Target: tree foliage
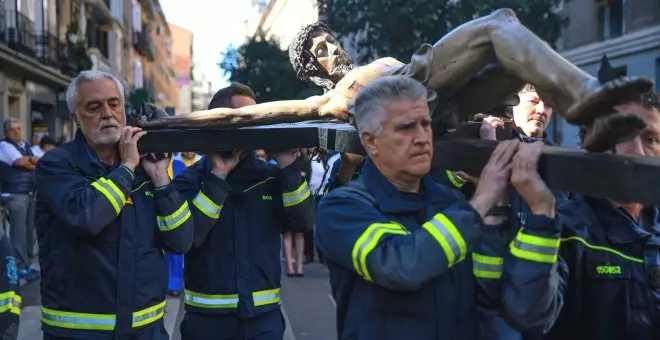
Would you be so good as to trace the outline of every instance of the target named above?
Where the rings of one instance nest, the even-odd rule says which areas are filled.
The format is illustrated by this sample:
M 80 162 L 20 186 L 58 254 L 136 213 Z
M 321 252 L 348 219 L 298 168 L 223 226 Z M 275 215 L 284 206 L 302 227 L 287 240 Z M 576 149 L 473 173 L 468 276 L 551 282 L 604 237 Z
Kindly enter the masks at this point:
M 265 38 L 264 34 L 258 34 L 238 48 L 230 46 L 224 54 L 220 66 L 225 72 L 230 74 L 229 80 L 233 82 L 239 82 L 249 86 L 255 93 L 258 102 L 264 102 L 280 100 L 300 99 L 322 93 L 317 87 L 298 80 L 289 61 L 288 52 L 282 50 L 274 40 Z
M 456 1 L 434 0 L 317 0 L 320 12 L 326 22 L 337 34 L 339 39 L 346 37 L 354 41 L 357 40 L 356 46 L 359 52 L 358 63 L 365 63 L 377 57 L 387 56 L 396 58 L 405 62 L 422 43 L 434 43 L 452 29 L 463 23 L 480 16 L 486 15 L 499 8 L 513 8 L 523 24 L 553 46 L 560 36 L 561 28 L 567 24 L 567 18 L 553 10 L 564 0 L 470 0 Z M 352 39 L 355 32 L 362 32 L 359 39 Z

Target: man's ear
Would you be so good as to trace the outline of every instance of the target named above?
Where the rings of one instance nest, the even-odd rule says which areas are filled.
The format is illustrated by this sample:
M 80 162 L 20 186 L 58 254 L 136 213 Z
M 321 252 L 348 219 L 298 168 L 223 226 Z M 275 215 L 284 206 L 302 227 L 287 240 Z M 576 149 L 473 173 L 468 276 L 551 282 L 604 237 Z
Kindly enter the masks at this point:
M 376 156 L 378 153 L 378 149 L 375 143 L 375 139 L 376 139 L 375 135 L 369 132 L 365 131 L 360 133 L 360 137 L 364 148 L 368 155 Z

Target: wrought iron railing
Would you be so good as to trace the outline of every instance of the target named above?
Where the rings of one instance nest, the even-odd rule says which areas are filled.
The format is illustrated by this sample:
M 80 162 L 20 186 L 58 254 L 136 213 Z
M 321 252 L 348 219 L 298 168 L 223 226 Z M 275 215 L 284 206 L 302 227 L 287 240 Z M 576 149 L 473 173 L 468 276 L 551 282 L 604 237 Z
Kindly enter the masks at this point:
M 10 42 L 15 42 L 16 49 L 22 52 L 31 56 L 35 56 L 36 48 L 36 42 L 34 28 L 34 23 L 24 14 L 19 12 L 16 17 L 17 19 L 16 27 L 14 29 L 13 39 L 12 38 L 12 28 L 9 29 Z
M 7 40 L 7 30 L 8 26 L 7 19 L 7 11 L 5 7 L 5 2 L 4 0 L 0 0 L 0 42 L 6 42 Z
M 41 32 L 36 35 L 36 54 L 39 60 L 43 63 L 47 65 L 55 67 L 59 66 L 58 55 L 58 44 L 59 42 L 56 36 L 49 32 Z

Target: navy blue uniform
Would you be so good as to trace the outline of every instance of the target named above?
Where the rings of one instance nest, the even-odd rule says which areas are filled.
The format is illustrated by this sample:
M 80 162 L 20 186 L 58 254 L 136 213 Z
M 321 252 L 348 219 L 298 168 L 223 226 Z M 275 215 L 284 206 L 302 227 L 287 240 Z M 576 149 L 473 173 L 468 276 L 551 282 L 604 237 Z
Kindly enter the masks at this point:
M 605 200 L 575 196 L 557 206 L 557 217 L 553 220 L 534 216 L 521 231 L 516 239 L 518 244 L 511 247 L 511 256 L 506 261 L 505 280 L 510 281 L 510 289 L 504 290 L 503 297 L 511 323 L 520 329 L 545 330 L 552 328 L 545 338 L 567 340 L 576 339 L 657 339 L 660 332 L 660 224 L 657 208 L 648 208 L 643 211 L 639 221 L 633 220 L 628 213 Z M 553 254 L 550 250 L 561 244 L 560 252 Z M 545 262 L 543 266 L 531 265 Z
M 193 249 L 185 255 L 185 308 L 187 313 L 181 326 L 182 339 L 281 339 L 284 331 L 284 322 L 279 308 L 280 294 L 281 265 L 279 259 L 281 244 L 280 237 L 283 226 L 301 232 L 312 227 L 314 204 L 307 183 L 301 175 L 299 166 L 295 162 L 282 170 L 249 156 L 238 165 L 227 177 L 231 192 L 218 214 L 213 217 L 218 221 L 213 225 L 195 229 Z M 186 179 L 186 183 L 193 186 L 210 165 L 204 158 L 178 177 Z M 186 192 L 186 187 L 177 187 Z
M 426 175 L 422 182 L 422 194 L 401 193 L 380 174 L 371 161 L 366 161 L 359 179 L 330 192 L 320 203 L 317 219 L 317 239 L 320 251 L 327 260 L 333 294 L 337 304 L 337 324 L 339 339 L 476 339 L 480 335 L 476 307 L 474 270 L 489 276 L 501 276 L 502 258 L 495 256 L 506 248 L 506 243 L 496 228 L 483 228 L 480 215 L 452 189 L 434 182 Z M 473 259 L 481 265 L 472 266 Z
M 187 201 L 170 185 L 156 189 L 139 166 L 135 173 L 124 166 L 115 167 L 103 165 L 87 143 L 82 133 L 78 132 L 75 140 L 49 152 L 39 161 L 36 169 L 37 189 L 37 224 L 40 262 L 43 275 L 41 283 L 42 327 L 46 338 L 107 339 L 169 339 L 161 321 L 165 310 L 165 296 L 167 288 L 167 271 L 163 250 L 179 253 L 187 252 L 192 244 L 195 224 L 199 227 L 213 223 L 213 219 L 207 217 L 210 204 L 221 204 L 227 194 L 226 182 L 207 172 L 202 188 L 195 197 Z

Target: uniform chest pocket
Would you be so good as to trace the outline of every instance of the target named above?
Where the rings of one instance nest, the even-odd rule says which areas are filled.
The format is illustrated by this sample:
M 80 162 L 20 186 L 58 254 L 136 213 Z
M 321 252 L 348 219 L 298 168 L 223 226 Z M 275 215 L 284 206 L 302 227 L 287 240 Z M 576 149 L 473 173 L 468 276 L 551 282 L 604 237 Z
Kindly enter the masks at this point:
M 250 224 L 258 228 L 261 227 L 271 228 L 274 223 L 282 220 L 283 216 L 279 216 L 277 212 L 281 211 L 282 203 L 281 195 L 277 189 L 277 183 L 272 179 L 268 179 L 246 189 L 241 195 L 244 201 L 245 210 Z
M 586 260 L 581 264 L 584 266 L 581 270 L 586 278 L 582 283 L 584 285 L 581 290 L 583 292 L 586 306 L 595 311 L 601 310 L 600 307 L 607 311 L 614 306 L 618 306 L 623 308 L 631 305 L 629 290 L 634 283 L 631 281 L 633 277 L 634 263 L 613 253 L 598 251 L 586 251 Z
M 156 220 L 156 203 L 154 199 L 152 190 L 136 190 L 130 194 L 130 198 L 127 199 L 127 203 L 125 209 L 130 216 L 125 216 L 132 221 L 134 236 L 140 246 L 152 247 L 156 246 L 156 238 L 158 227 Z

